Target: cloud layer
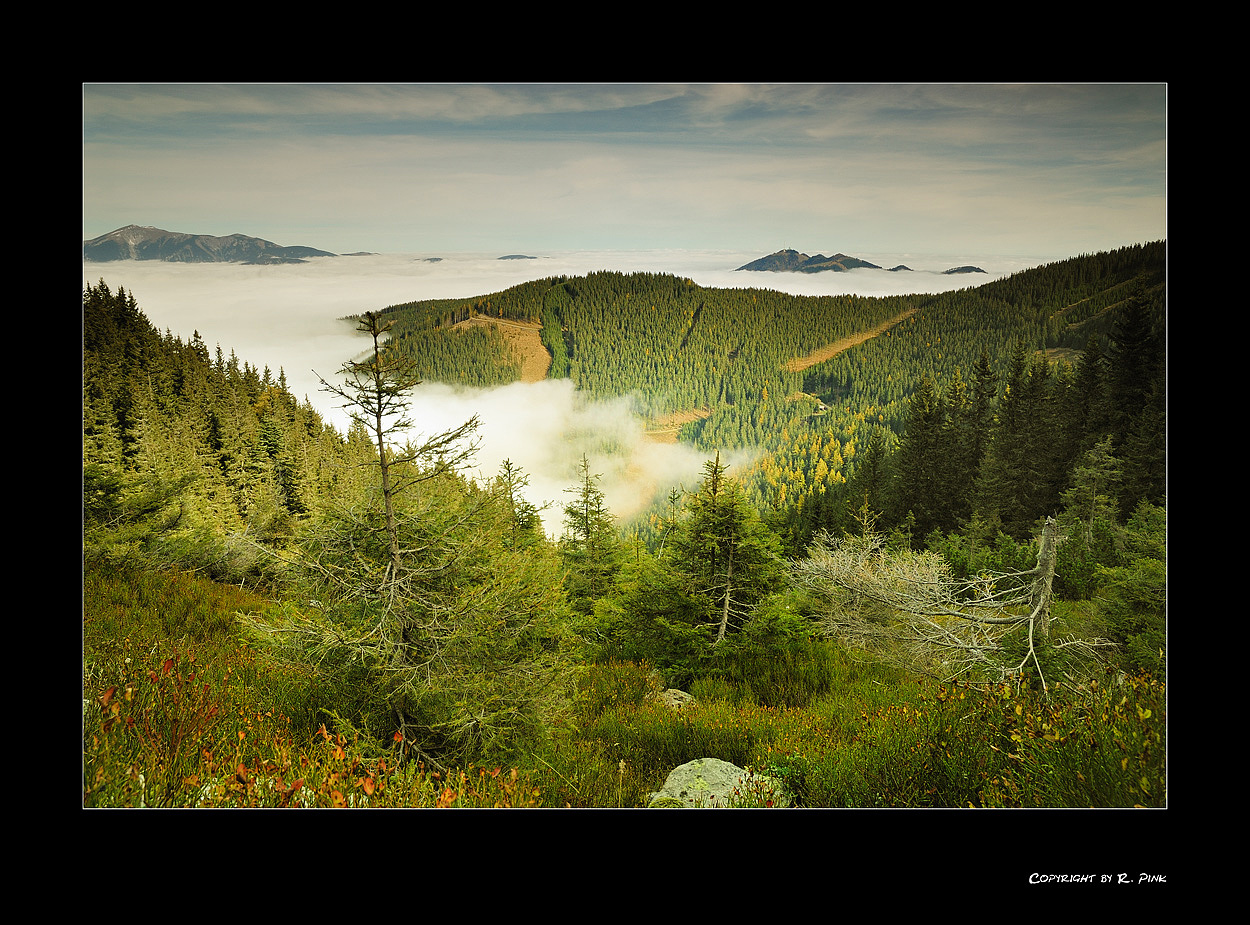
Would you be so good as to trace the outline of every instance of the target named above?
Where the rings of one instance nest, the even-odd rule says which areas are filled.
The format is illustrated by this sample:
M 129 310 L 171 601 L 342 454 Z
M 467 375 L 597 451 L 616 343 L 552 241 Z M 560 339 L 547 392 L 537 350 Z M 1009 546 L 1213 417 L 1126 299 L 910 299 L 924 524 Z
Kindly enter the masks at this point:
M 84 86 L 84 238 L 134 223 L 212 234 L 244 233 L 334 251 L 497 250 L 701 247 L 765 250 L 823 239 L 833 249 L 887 251 L 944 248 L 977 252 L 1074 254 L 1162 238 L 1166 227 L 1166 85 L 1082 85 L 221 85 L 138 85 Z
M 470 471 L 484 482 L 497 474 L 505 458 L 521 468 L 530 480 L 525 495 L 532 504 L 549 508 L 542 517 L 549 532 L 558 534 L 563 526 L 563 506 L 574 499 L 568 491 L 578 486 L 584 456 L 609 509 L 618 519 L 626 520 L 675 487 L 693 488 L 698 483 L 706 456 L 680 444 L 658 444 L 647 439 L 630 399 L 591 402 L 574 390 L 570 380 L 549 380 L 537 383 L 517 383 L 493 389 L 466 389 L 430 382 L 415 389 L 411 413 L 420 434 L 430 436 L 455 428 L 476 414 L 481 421 L 480 444 Z
M 320 388 L 319 376 L 331 379 L 342 364 L 370 345 L 343 317 L 400 303 L 435 298 L 470 298 L 497 292 L 524 281 L 559 274 L 580 275 L 599 270 L 668 272 L 707 286 L 770 288 L 802 295 L 853 293 L 872 295 L 940 291 L 975 285 L 1045 261 L 1040 258 L 855 253 L 884 267 L 906 262 L 916 273 L 865 272 L 805 274 L 737 272 L 734 268 L 763 254 L 719 251 L 560 252 L 532 260 L 503 261 L 482 255 L 452 254 L 433 264 L 420 255 L 324 258 L 297 265 L 257 266 L 130 261 L 84 265 L 84 285 L 104 280 L 112 289 L 127 288 L 154 326 L 188 341 L 197 331 L 212 353 L 216 347 L 276 377 L 281 369 L 294 396 L 309 399 L 323 417 L 345 433 L 349 419 Z M 418 386 L 413 395 L 412 416 L 422 433 L 430 436 L 458 426 L 476 414 L 482 419 L 481 444 L 472 471 L 484 481 L 496 475 L 504 458 L 523 468 L 530 478 L 529 501 L 552 506 L 543 517 L 549 531 L 560 532 L 565 491 L 577 483 L 580 460 L 586 454 L 612 512 L 625 519 L 674 487 L 697 485 L 705 459 L 686 446 L 649 442 L 628 398 L 605 402 L 589 401 L 564 380 L 475 391 L 432 382 Z M 989 276 L 944 276 L 939 270 L 962 264 L 981 264 Z

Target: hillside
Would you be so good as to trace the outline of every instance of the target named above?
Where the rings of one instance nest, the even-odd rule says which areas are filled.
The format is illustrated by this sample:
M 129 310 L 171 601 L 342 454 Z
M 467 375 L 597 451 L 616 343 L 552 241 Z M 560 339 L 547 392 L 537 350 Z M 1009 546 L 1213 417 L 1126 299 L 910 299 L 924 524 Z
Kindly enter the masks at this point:
M 584 277 L 549 277 L 469 300 L 435 300 L 387 307 L 396 320 L 396 345 L 415 359 L 428 379 L 486 386 L 531 378 L 536 366 L 522 373 L 524 355 L 539 356 L 535 333 L 550 361 L 547 376 L 571 379 L 580 391 L 597 398 L 632 396 L 650 431 L 672 433 L 673 422 L 682 421 L 677 438 L 704 450 L 754 448 L 757 462 L 743 474 L 752 502 L 764 508 L 783 508 L 851 479 L 878 429 L 887 448 L 903 434 L 911 396 L 924 378 L 936 383 L 966 382 L 983 355 L 1000 382 L 1008 375 L 1013 343 L 1023 342 L 1032 353 L 1079 357 L 1091 339 L 1105 349 L 1112 328 L 1134 294 L 1149 299 L 1154 326 L 1164 325 L 1165 247 L 1162 242 L 1049 264 L 971 289 L 931 295 L 879 297 L 793 296 L 764 289 L 716 290 L 663 274 L 600 272 Z M 808 402 L 786 400 L 797 393 L 812 397 Z
M 912 316 L 916 309 L 910 309 L 872 329 L 824 346 L 802 357 L 797 357 L 787 362 L 785 368 L 790 371 L 800 372 L 831 359 L 846 350 L 850 349 L 884 333 Z
M 475 315 L 452 326 L 452 330 L 463 332 L 471 328 L 485 326 L 496 329 L 503 337 L 520 364 L 519 381 L 529 383 L 545 380 L 551 364 L 551 355 L 541 341 L 541 325 Z

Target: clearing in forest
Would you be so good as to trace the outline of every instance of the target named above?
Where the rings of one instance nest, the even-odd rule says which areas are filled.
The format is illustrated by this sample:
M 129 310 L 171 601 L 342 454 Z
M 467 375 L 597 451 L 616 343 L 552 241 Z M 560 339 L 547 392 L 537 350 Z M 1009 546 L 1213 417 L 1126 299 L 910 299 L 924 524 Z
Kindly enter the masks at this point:
M 859 333 L 819 348 L 803 357 L 793 359 L 784 366 L 787 371 L 800 372 L 827 360 L 846 350 L 859 345 L 881 334 L 915 314 L 918 309 L 912 308 L 890 319 L 867 331 Z
M 668 414 L 656 419 L 651 427 L 647 428 L 644 434 L 649 441 L 660 443 L 676 443 L 679 431 L 685 423 L 710 417 L 712 412 L 708 409 L 693 409 Z
M 541 324 L 494 318 L 482 315 L 476 315 L 454 325 L 452 329 L 457 330 L 471 326 L 492 325 L 498 329 L 521 362 L 521 381 L 528 383 L 539 382 L 546 378 L 551 362 L 551 355 L 541 341 Z

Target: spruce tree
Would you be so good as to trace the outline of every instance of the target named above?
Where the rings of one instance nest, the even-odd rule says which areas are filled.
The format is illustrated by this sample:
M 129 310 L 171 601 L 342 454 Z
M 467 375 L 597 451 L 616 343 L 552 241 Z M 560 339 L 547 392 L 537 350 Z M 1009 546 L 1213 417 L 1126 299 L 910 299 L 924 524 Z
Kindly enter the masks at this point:
M 1050 369 L 1044 357 L 1036 357 L 1030 362 L 1028 350 L 1023 341 L 1017 341 L 1012 355 L 1003 395 L 999 403 L 995 423 L 979 475 L 974 512 L 983 523 L 1001 523 L 1003 531 L 1020 541 L 1030 536 L 1039 518 L 1054 513 L 1057 508 L 1059 487 L 1056 477 L 1056 440 Z
M 342 383 L 330 383 L 321 378 L 323 390 L 341 399 L 353 423 L 361 425 L 369 432 L 376 447 L 382 500 L 389 551 L 389 581 L 400 581 L 402 566 L 399 533 L 395 511 L 395 497 L 406 485 L 395 477 L 395 467 L 407 463 L 421 463 L 420 468 L 408 476 L 412 480 L 424 480 L 455 469 L 472 455 L 476 447 L 465 443 L 477 430 L 479 421 L 476 415 L 462 425 L 414 444 L 407 436 L 414 423 L 408 416 L 412 390 L 421 383 L 413 359 L 384 343 L 384 337 L 394 325 L 393 320 L 382 321 L 381 313 L 367 312 L 361 316 L 357 330 L 370 336 L 373 346 L 368 360 L 347 362 L 341 369 Z M 396 443 L 400 437 L 406 441 L 400 448 Z
M 603 493 L 599 487 L 600 475 L 591 473 L 588 457 L 583 453 L 578 484 L 565 491 L 574 498 L 564 506 L 565 531 L 559 543 L 560 554 L 568 570 L 565 584 L 574 610 L 586 616 L 593 611 L 595 602 L 609 593 L 620 564 L 621 546 L 614 517 L 606 508 Z
M 935 529 L 947 528 L 950 520 L 948 488 L 951 480 L 945 468 L 950 462 L 950 446 L 946 438 L 946 424 L 944 404 L 931 379 L 926 374 L 911 397 L 909 417 L 897 451 L 893 456 L 894 482 L 893 519 L 898 523 L 910 514 L 914 517 L 916 534 L 921 539 Z
M 713 647 L 744 625 L 754 607 L 769 593 L 777 588 L 781 579 L 780 541 L 748 503 L 738 482 L 730 478 L 718 452 L 714 460 L 705 464 L 703 481 L 687 501 L 684 517 L 674 534 L 666 557 L 681 576 L 688 595 L 694 599 L 702 622 L 712 628 Z

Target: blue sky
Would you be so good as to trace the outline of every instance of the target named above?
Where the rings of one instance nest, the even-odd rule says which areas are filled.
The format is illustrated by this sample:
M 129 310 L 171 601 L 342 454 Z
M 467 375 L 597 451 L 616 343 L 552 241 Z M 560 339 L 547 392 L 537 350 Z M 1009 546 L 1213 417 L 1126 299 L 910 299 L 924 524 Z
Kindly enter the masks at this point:
M 948 253 L 1068 256 L 1166 237 L 1166 84 L 596 84 L 411 85 L 85 84 L 83 88 L 83 237 L 87 239 L 132 223 L 203 234 L 241 233 L 343 253 L 541 253 L 558 250 L 717 248 L 763 254 L 788 246 L 810 253 Z

